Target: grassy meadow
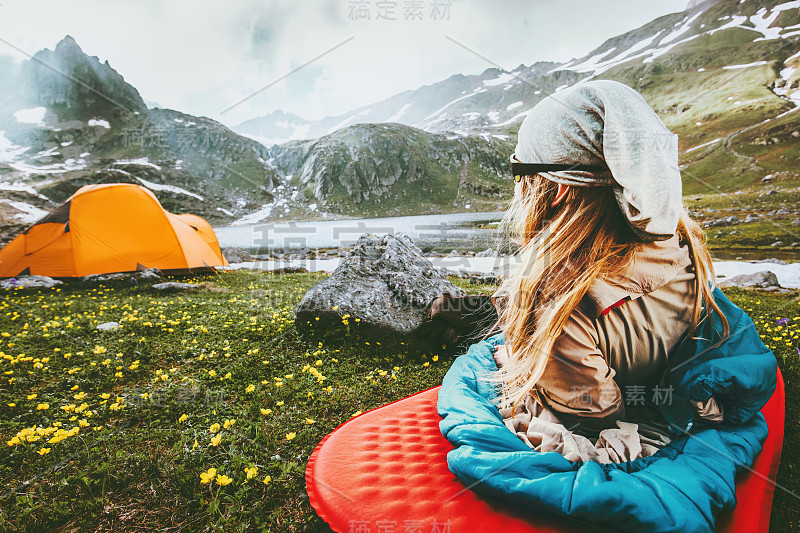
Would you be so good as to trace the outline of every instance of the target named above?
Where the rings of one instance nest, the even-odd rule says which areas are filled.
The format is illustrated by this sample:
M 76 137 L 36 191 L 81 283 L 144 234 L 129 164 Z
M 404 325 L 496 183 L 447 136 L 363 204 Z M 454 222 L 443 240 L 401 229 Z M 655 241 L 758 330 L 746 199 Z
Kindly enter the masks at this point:
M 335 341 L 300 338 L 293 325 L 293 311 L 306 291 L 328 275 L 324 273 L 275 274 L 237 270 L 184 279 L 202 285 L 194 292 L 159 293 L 146 284 L 127 281 L 67 284 L 53 289 L 9 290 L 0 297 L 0 531 L 251 531 L 329 531 L 308 504 L 303 471 L 316 444 L 334 428 L 357 414 L 439 384 L 453 359 L 441 353 L 409 357 L 400 346 L 387 346 L 357 338 L 358 320 L 344 315 Z M 765 343 L 775 351 L 787 385 L 786 443 L 773 508 L 772 531 L 795 531 L 800 525 L 800 507 L 794 494 L 800 492 L 800 384 L 800 304 L 795 293 L 781 295 L 726 289 L 728 297 L 752 316 Z M 468 284 L 464 279 L 450 278 L 471 293 L 488 293 L 495 287 Z M 122 325 L 117 331 L 98 331 L 96 325 L 114 320 Z

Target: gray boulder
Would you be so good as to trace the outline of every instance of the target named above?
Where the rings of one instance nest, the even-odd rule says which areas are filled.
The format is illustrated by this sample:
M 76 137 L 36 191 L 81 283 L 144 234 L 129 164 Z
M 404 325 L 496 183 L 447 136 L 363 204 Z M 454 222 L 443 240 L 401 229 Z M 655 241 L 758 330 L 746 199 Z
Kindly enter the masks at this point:
M 62 284 L 63 282 L 46 276 L 36 275 L 25 275 L 7 279 L 0 281 L 0 288 L 4 289 L 35 288 L 51 288 Z
M 410 237 L 401 233 L 380 236 L 367 232 L 359 238 L 353 249 L 340 263 L 331 276 L 319 282 L 306 293 L 295 311 L 295 325 L 301 333 L 317 337 L 326 336 L 336 340 L 342 337 L 343 315 L 349 315 L 350 332 L 363 338 L 382 342 L 403 341 L 411 352 L 424 350 L 425 346 L 414 337 L 413 332 L 422 322 L 428 304 L 439 295 L 448 292 L 455 296 L 465 296 L 465 291 L 449 282 L 425 257 Z
M 474 257 L 494 257 L 499 255 L 499 253 L 495 250 L 491 248 L 489 248 L 481 252 L 476 253 Z
M 222 250 L 222 253 L 225 259 L 230 263 L 235 263 L 248 262 L 253 261 L 253 257 L 247 252 L 243 249 L 238 247 L 230 247 Z
M 751 274 L 744 274 L 733 277 L 718 284 L 721 287 L 759 288 L 760 289 L 777 289 L 781 287 L 775 274 L 770 271 L 761 271 Z
M 119 329 L 122 327 L 118 322 L 107 322 L 105 323 L 99 324 L 96 328 L 97 330 L 104 331 L 111 331 Z

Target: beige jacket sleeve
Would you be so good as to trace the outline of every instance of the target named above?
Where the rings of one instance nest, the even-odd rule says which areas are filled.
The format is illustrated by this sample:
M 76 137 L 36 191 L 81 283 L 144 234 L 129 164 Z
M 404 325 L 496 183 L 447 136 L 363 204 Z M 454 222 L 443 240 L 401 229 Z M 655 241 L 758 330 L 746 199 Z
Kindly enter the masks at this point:
M 556 414 L 566 427 L 578 424 L 587 432 L 596 433 L 603 429 L 615 427 L 616 420 L 624 418 L 625 408 L 621 392 L 614 379 L 615 372 L 608 364 L 598 346 L 597 333 L 592 321 L 579 309 L 575 309 L 556 342 L 543 374 L 532 393 L 537 400 Z

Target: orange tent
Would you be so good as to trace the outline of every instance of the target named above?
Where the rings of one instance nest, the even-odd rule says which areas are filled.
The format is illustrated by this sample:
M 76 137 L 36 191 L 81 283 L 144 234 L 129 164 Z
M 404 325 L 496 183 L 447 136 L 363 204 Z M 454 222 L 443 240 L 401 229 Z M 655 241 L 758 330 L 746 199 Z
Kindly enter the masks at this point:
M 81 277 L 86 275 L 136 271 L 155 267 L 161 270 L 190 271 L 228 264 L 222 255 L 217 239 L 210 225 L 203 218 L 188 214 L 176 215 L 165 211 L 151 191 L 135 184 L 105 184 L 83 186 L 66 201 L 28 228 L 0 251 L 0 278 L 26 274 L 56 277 Z

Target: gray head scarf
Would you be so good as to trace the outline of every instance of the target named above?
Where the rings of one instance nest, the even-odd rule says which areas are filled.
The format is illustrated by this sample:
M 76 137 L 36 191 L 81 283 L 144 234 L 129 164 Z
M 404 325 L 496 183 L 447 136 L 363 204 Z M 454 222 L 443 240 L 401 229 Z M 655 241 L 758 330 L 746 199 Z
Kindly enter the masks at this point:
M 547 97 L 534 107 L 521 124 L 515 155 L 520 162 L 529 163 L 607 165 L 608 170 L 596 171 L 563 170 L 538 172 L 549 180 L 571 186 L 613 186 L 617 202 L 636 235 L 643 241 L 665 240 L 675 235 L 681 208 L 681 180 L 678 164 L 678 136 L 669 131 L 639 93 L 622 83 L 608 80 L 592 80 L 560 91 Z

